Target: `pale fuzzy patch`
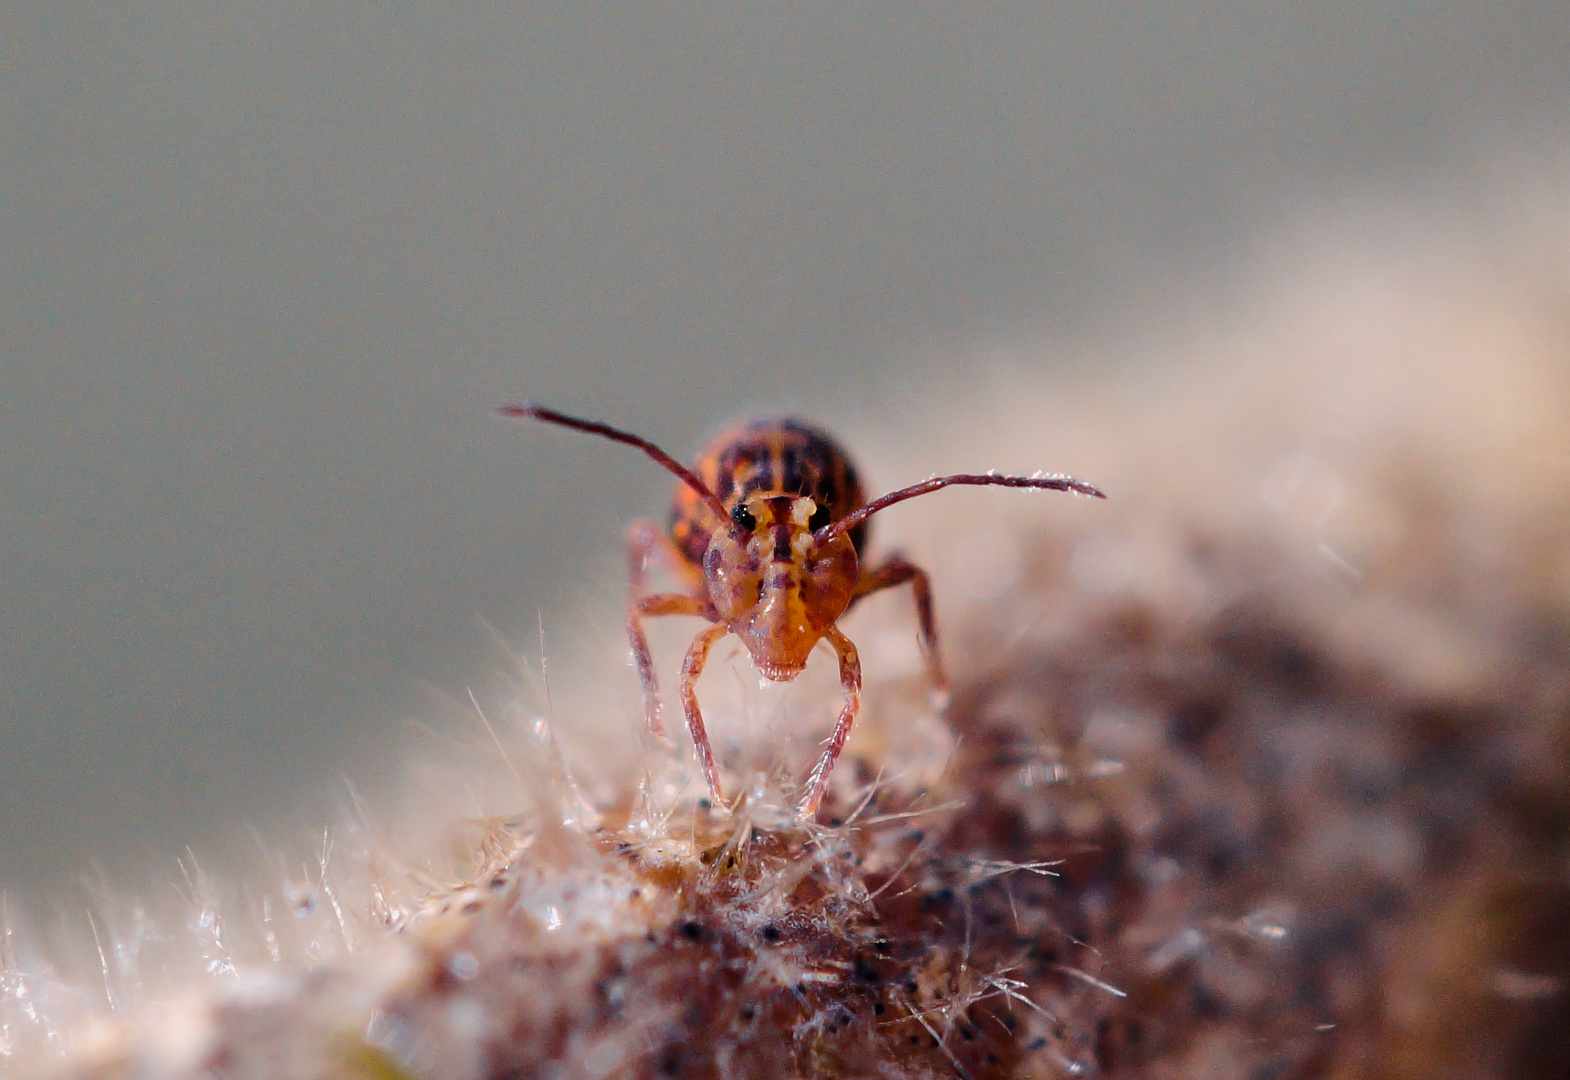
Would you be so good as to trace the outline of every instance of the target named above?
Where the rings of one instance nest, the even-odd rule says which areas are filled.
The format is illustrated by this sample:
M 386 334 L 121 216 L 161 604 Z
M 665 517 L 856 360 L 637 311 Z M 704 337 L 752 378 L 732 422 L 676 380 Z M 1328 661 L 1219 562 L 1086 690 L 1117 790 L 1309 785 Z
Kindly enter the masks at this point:
M 1053 641 L 1078 630 L 1060 596 L 1135 598 L 1180 624 L 1201 622 L 1237 599 L 1232 584 L 1288 578 L 1340 650 L 1431 698 L 1469 693 L 1499 668 L 1490 612 L 1570 598 L 1566 487 L 1570 474 L 1565 235 L 1556 217 L 1526 245 L 1437 242 L 1413 253 L 1368 237 L 1296 248 L 1219 326 L 1172 340 L 1160 366 L 1066 389 L 1042 377 L 967 409 L 910 406 L 918 438 L 867 447 L 876 474 L 894 484 L 953 469 L 1066 470 L 1106 488 L 1109 503 L 1006 492 L 950 492 L 912 503 L 878 521 L 877 544 L 901 547 L 933 571 L 949 663 L 973 680 L 1000 661 L 979 643 Z M 104 891 L 95 908 L 95 939 L 53 956 L 7 925 L 0 949 L 0 1055 L 19 1076 L 46 1060 L 67 1060 L 71 1076 L 182 1076 L 201 1071 L 220 1016 L 285 1011 L 310 987 L 327 1023 L 342 1028 L 344 1075 L 419 1075 L 436 1066 L 382 1005 L 435 979 L 468 984 L 498 941 L 469 942 L 465 908 L 499 903 L 530 942 L 574 940 L 585 954 L 634 925 L 666 926 L 676 901 L 586 839 L 619 800 L 647 865 L 687 869 L 708 846 L 689 751 L 654 748 L 637 729 L 636 687 L 615 629 L 597 643 L 552 645 L 547 695 L 535 651 L 518 646 L 518 688 L 494 701 L 449 703 L 462 746 L 413 767 L 419 799 L 380 825 L 363 809 L 305 858 L 244 884 L 216 883 L 190 862 L 180 911 L 153 911 Z M 907 597 L 872 601 L 846 625 L 865 656 L 867 705 L 833 785 L 844 806 L 876 776 L 897 803 L 941 807 L 955 738 L 928 701 Z M 838 704 L 838 685 L 821 657 L 798 686 L 760 692 L 741 661 L 714 663 L 702 690 L 731 785 L 763 829 L 789 830 L 793 791 Z M 1094 715 L 1078 744 L 1024 763 L 1000 781 L 1040 829 L 1091 827 L 1096 806 L 1036 797 L 1073 779 L 1112 775 L 1157 755 L 1159 717 L 1114 711 Z M 1144 944 L 1150 974 L 1208 957 L 1205 942 L 1231 932 L 1277 939 L 1292 922 L 1290 903 L 1241 914 L 1235 927 L 1187 926 Z M 1412 838 L 1348 818 L 1319 835 L 1325 867 L 1346 855 L 1393 879 L 1411 870 Z M 1235 576 L 1203 573 L 1190 544 L 1253 534 L 1273 538 L 1268 564 Z M 943 1004 L 910 1010 L 925 1023 L 954 1025 L 958 1000 L 1037 1000 L 1002 972 L 979 972 Z M 635 1040 L 584 1035 L 574 1051 L 585 1075 L 615 1075 L 631 1066 Z M 440 1020 L 460 1049 L 500 1023 L 468 1002 Z M 1235 1059 L 1234 1034 L 1217 1033 L 1188 1050 L 1192 1072 Z M 783 985 L 836 972 L 763 952 L 767 977 Z M 1158 828 L 1163 808 L 1134 791 L 1122 811 L 1134 834 Z M 661 628 L 658 662 L 669 689 L 683 641 L 680 628 Z M 863 850 L 868 875 L 897 869 L 909 852 L 894 845 Z M 758 927 L 787 915 L 788 888 L 762 890 Z M 1216 967 L 1239 1001 L 1254 993 L 1246 968 Z M 1056 1069 L 1073 1067 L 1073 1050 L 1051 1044 Z M 1439 534 L 1466 552 L 1423 547 Z M 1107 993 L 1086 973 L 1080 993 Z M 1498 573 L 1528 559 L 1533 573 Z M 462 1076 L 477 1064 L 443 1061 Z

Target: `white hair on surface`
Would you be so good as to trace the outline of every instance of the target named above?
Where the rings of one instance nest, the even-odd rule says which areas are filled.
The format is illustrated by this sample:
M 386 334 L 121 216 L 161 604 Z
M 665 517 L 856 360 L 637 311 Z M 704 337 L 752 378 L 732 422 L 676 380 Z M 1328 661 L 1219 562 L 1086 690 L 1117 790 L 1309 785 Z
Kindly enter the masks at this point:
M 1022 376 L 1012 392 L 910 407 L 920 439 L 874 447 L 878 473 L 898 482 L 944 468 L 1064 468 L 1105 488 L 1107 504 L 952 491 L 884 515 L 875 544 L 899 544 L 933 571 L 939 621 L 957 678 L 946 713 L 927 698 L 908 600 L 881 596 L 849 620 L 866 653 L 867 702 L 816 824 L 792 815 L 796 786 L 837 706 L 837 686 L 811 671 L 788 699 L 713 670 L 703 688 L 737 808 L 729 818 L 709 810 L 688 754 L 654 749 L 635 735 L 635 680 L 612 646 L 553 644 L 551 681 L 494 703 L 465 703 L 474 748 L 431 755 L 407 808 L 378 825 L 363 807 L 278 880 L 219 881 L 188 859 L 174 916 L 100 890 L 84 962 L 55 958 L 7 921 L 0 942 L 0 1060 L 29 1075 L 104 1077 L 900 1076 L 1539 1075 L 1565 1057 L 1566 925 L 1570 752 L 1570 352 L 1570 240 L 1560 216 L 1496 245 L 1361 238 L 1296 249 L 1220 324 L 1169 343 L 1175 362 L 1099 384 Z

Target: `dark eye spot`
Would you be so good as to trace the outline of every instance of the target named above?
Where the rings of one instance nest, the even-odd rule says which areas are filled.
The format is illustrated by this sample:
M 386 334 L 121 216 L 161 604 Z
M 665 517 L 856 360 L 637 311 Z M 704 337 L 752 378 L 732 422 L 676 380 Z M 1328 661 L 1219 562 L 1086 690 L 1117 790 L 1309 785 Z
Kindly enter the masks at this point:
M 757 523 L 755 517 L 744 505 L 739 503 L 732 510 L 731 517 L 734 524 L 742 529 L 750 531 L 754 529 Z
M 809 529 L 815 532 L 825 527 L 830 523 L 831 515 L 829 507 L 825 505 L 818 505 L 809 519 L 808 524 Z

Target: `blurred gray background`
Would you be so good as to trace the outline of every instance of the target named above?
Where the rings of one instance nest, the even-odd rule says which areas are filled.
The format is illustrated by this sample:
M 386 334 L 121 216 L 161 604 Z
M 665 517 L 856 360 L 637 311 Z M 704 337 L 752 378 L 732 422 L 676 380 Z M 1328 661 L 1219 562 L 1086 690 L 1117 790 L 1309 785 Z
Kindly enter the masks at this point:
M 957 366 L 981 343 L 1039 331 L 1087 335 L 1164 301 L 1285 218 L 1364 186 L 1436 182 L 1487 146 L 1556 131 L 1570 96 L 1570 11 L 1553 2 L 921 3 L 378 4 L 337 2 L 12 3 L 0 8 L 0 884 L 25 893 L 74 878 L 90 859 L 122 875 L 147 864 L 171 879 L 182 847 L 220 844 L 240 827 L 323 815 L 342 772 L 367 787 L 392 775 L 393 729 L 423 715 L 422 682 L 454 694 L 503 665 L 476 617 L 527 640 L 540 610 L 560 637 L 581 628 L 573 598 L 617 586 L 623 523 L 659 507 L 667 480 L 626 450 L 494 421 L 492 406 L 526 396 L 634 427 L 686 455 L 701 433 L 739 411 L 788 407 L 852 425 L 914 395 L 939 357 Z

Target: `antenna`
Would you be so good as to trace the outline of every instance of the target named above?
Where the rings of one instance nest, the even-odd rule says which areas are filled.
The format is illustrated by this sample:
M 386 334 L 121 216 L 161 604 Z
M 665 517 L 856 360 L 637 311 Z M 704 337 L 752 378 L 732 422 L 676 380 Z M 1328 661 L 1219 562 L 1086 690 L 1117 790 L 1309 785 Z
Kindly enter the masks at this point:
M 1106 495 L 1096 487 L 1066 475 L 1019 476 L 988 474 L 959 474 L 932 478 L 881 496 L 815 533 L 814 540 L 822 545 L 860 525 L 874 514 L 895 504 L 953 485 L 996 486 L 1042 490 L 1067 491 L 1103 499 Z
M 496 410 L 500 415 L 511 418 L 529 418 L 604 437 L 613 441 L 636 447 L 676 476 L 697 494 L 723 522 L 729 515 L 719 499 L 702 481 L 698 476 L 654 443 L 631 433 L 603 423 L 572 416 L 535 403 L 503 405 Z

